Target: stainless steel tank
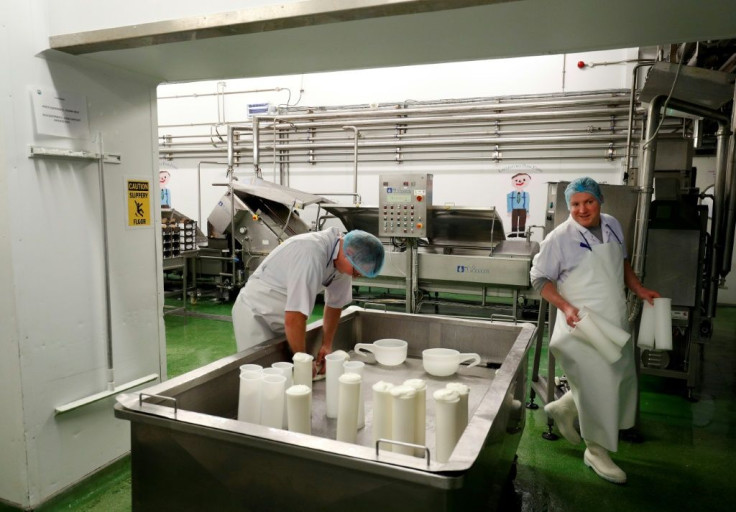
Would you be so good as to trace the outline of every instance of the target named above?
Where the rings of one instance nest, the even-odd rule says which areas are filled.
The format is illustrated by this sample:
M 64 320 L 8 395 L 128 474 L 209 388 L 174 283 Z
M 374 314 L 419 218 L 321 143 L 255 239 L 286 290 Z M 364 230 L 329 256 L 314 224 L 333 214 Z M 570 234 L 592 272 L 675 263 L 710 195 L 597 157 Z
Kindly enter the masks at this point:
M 334 421 L 324 416 L 324 382 L 315 383 L 313 394 L 313 436 L 237 421 L 240 365 L 247 363 L 269 364 L 291 358 L 285 338 L 277 338 L 135 394 L 119 396 L 114 415 L 131 422 L 133 510 L 201 510 L 400 511 L 491 510 L 510 474 L 523 427 L 528 352 L 535 326 L 363 310 L 355 307 L 344 310 L 332 349 L 351 350 L 355 343 L 390 337 L 408 340 L 408 360 L 398 368 L 385 368 L 366 360 L 367 381 L 379 379 L 400 383 L 406 378 L 419 377 L 427 380 L 427 448 L 425 457 L 413 457 L 377 448 L 371 444 L 371 393 L 365 393 L 365 425 L 355 445 L 334 440 Z M 435 461 L 432 391 L 452 381 L 464 382 L 471 387 L 469 423 L 446 464 Z M 453 377 L 437 378 L 422 372 L 421 351 L 431 347 L 445 347 L 481 354 L 481 366 L 462 369 Z M 316 355 L 321 337 L 321 321 L 308 326 L 307 349 Z

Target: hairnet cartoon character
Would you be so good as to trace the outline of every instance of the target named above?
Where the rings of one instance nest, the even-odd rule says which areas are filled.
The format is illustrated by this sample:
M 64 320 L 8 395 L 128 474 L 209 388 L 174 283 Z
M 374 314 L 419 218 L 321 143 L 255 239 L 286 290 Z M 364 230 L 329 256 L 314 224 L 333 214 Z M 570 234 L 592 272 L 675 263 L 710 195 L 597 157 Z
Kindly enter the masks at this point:
M 159 173 L 159 180 L 161 195 L 161 207 L 166 208 L 171 208 L 171 191 L 167 188 L 167 184 L 170 178 L 170 171 L 163 169 Z
M 525 237 L 524 233 L 526 226 L 526 219 L 529 213 L 529 193 L 523 190 L 530 183 L 531 177 L 528 173 L 518 173 L 511 177 L 514 190 L 507 194 L 507 215 L 511 217 L 511 230 L 508 237 Z

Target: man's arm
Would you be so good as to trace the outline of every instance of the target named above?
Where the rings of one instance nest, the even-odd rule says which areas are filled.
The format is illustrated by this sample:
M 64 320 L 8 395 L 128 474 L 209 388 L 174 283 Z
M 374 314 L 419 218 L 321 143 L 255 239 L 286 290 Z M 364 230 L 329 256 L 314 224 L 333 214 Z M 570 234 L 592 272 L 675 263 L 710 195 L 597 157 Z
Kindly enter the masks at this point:
M 550 281 L 543 286 L 540 292 L 541 296 L 564 313 L 568 324 L 570 327 L 574 327 L 576 322 L 580 320 L 578 316 L 578 309 L 572 305 L 560 295 L 554 282 Z
M 285 332 L 288 343 L 293 353 L 302 352 L 306 352 L 306 345 L 305 341 L 306 331 L 306 324 L 307 318 L 303 313 L 296 311 L 285 311 Z
M 659 293 L 644 287 L 636 275 L 627 258 L 624 261 L 624 281 L 627 287 L 641 299 L 648 302 L 653 305 L 653 299 L 661 297 Z
M 317 366 L 321 367 L 321 372 L 325 370 L 324 360 L 325 356 L 332 352 L 332 345 L 333 341 L 341 315 L 341 309 L 332 307 L 325 305 L 323 315 L 323 329 L 322 344 L 317 357 Z

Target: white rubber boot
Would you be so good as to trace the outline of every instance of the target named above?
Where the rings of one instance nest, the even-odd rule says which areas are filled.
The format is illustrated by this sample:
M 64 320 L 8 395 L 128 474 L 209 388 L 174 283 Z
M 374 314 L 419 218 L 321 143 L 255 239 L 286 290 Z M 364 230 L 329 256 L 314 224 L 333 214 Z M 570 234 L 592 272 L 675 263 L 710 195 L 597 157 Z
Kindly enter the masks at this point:
M 563 437 L 573 444 L 577 444 L 581 442 L 581 438 L 574 426 L 574 421 L 578 414 L 578 412 L 571 392 L 567 392 L 561 398 L 546 405 L 544 409 L 547 415 L 554 421 Z
M 610 482 L 618 484 L 622 484 L 626 483 L 627 479 L 626 473 L 612 461 L 607 450 L 596 443 L 586 440 L 587 449 L 584 454 L 584 461 L 587 466 L 592 468 L 598 476 Z

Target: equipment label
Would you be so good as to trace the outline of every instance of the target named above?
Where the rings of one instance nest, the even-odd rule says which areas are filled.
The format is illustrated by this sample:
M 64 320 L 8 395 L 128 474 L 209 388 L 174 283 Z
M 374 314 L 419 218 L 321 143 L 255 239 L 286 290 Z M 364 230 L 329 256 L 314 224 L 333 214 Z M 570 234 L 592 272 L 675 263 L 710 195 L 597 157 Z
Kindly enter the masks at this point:
M 128 227 L 132 227 L 151 226 L 151 221 L 150 182 L 143 180 L 127 180 Z

